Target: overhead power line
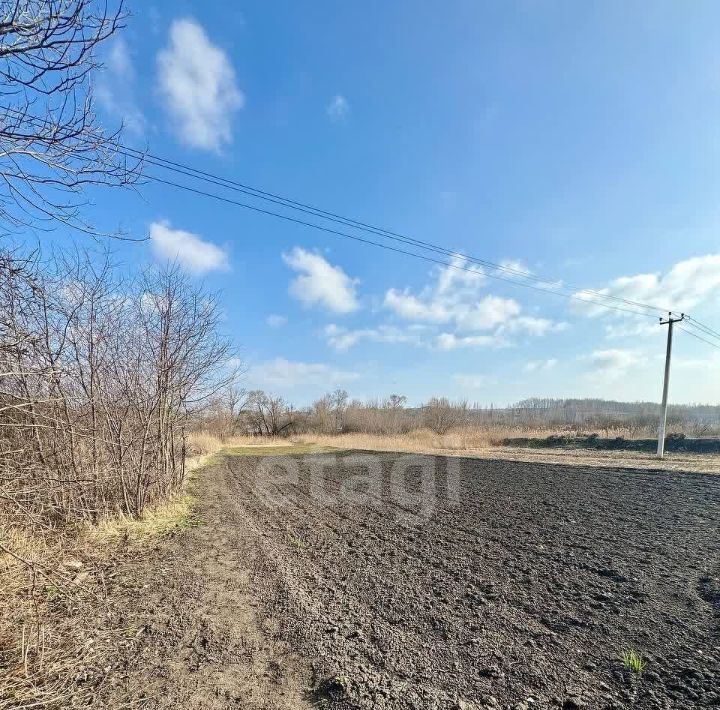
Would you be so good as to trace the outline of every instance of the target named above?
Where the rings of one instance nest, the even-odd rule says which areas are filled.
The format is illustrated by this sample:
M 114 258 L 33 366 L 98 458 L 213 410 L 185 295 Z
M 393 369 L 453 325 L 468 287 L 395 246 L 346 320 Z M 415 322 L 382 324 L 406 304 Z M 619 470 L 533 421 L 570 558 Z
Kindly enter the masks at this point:
M 679 329 L 691 336 L 707 344 L 716 349 L 720 350 L 720 344 L 711 341 L 707 339 L 696 334 L 696 333 L 681 326 L 678 326 Z
M 544 278 L 532 274 L 526 271 L 437 245 L 357 220 L 343 216 L 226 178 L 151 154 L 145 154 L 143 160 L 149 164 L 241 193 L 256 198 L 326 220 L 376 235 L 387 239 L 478 264 L 489 269 L 514 276 L 540 285 L 550 286 L 551 282 Z M 655 305 L 647 304 L 600 291 L 585 288 L 565 282 L 566 287 L 573 288 L 597 299 L 608 300 L 651 311 L 666 313 L 668 309 Z M 142 154 L 134 149 L 121 146 L 119 152 L 135 159 L 140 159 Z
M 143 170 L 142 175 L 150 180 L 304 226 L 404 255 L 447 267 L 484 276 L 515 285 L 601 307 L 642 316 L 649 316 L 650 312 L 675 313 L 658 306 L 567 283 L 562 285 L 576 292 L 564 291 L 546 279 L 505 264 L 501 264 L 450 249 L 326 210 L 296 200 L 150 153 L 144 153 L 116 141 L 115 145 L 118 153 L 158 168 L 243 194 L 250 197 L 382 238 L 464 262 L 453 263 L 404 249 L 264 208 L 149 174 Z M 686 315 L 686 323 L 709 337 L 720 339 L 720 333 Z M 54 125 L 45 119 L 24 115 L 24 120 L 46 127 Z M 688 333 L 709 344 L 713 343 L 683 328 Z M 469 268 L 467 262 L 481 266 L 482 270 Z M 15 109 L 5 109 L 12 113 Z
M 471 268 L 462 264 L 445 261 L 403 249 L 287 215 L 236 200 L 152 175 L 143 172 L 145 177 L 156 182 L 260 213 L 355 241 L 457 270 L 484 276 L 534 290 L 610 309 L 647 317 L 649 313 L 630 308 L 623 307 L 584 297 L 578 293 L 568 293 L 552 287 L 544 287 L 536 284 L 548 284 L 547 280 L 531 277 L 535 284 Z M 433 251 L 454 257 L 459 257 L 472 263 L 489 264 L 497 270 L 514 272 L 526 278 L 526 273 L 517 270 L 504 268 L 484 260 L 475 259 L 461 253 L 430 245 Z M 664 309 L 627 299 L 611 296 L 587 289 L 581 289 L 581 293 L 595 294 L 603 298 L 609 298 L 650 310 L 660 311 Z M 713 330 L 694 319 L 690 324 L 714 337 L 720 338 Z M 678 325 L 681 330 L 714 347 L 720 346 Z M 223 186 L 223 179 L 203 178 L 205 181 Z M 416 240 L 401 238 L 402 243 L 425 244 Z M 193 177 L 191 173 L 178 169 L 173 171 Z M 352 226 L 349 220 L 342 223 Z M 372 231 L 376 234 L 383 236 L 379 231 Z M 164 168 L 153 161 L 151 164 Z M 668 311 L 671 315 L 677 315 L 672 311 Z
M 509 278 L 501 278 L 483 270 L 483 275 L 550 293 L 560 292 L 548 280 L 505 264 L 501 264 L 450 249 L 326 210 L 274 193 L 147 152 L 143 152 L 115 141 L 116 150 L 120 154 L 151 165 L 237 192 L 296 211 L 387 239 L 454 258 L 465 260 L 496 272 L 507 274 Z M 605 300 L 657 313 L 667 313 L 668 309 L 603 292 L 567 283 L 566 287 L 581 292 L 591 298 L 567 294 L 583 302 L 604 305 Z M 23 115 L 23 119 L 44 127 L 52 127 L 52 122 L 38 117 Z M 350 235 L 309 223 L 305 225 L 343 236 Z M 256 210 L 272 216 L 285 217 L 271 211 L 258 209 Z M 614 309 L 643 315 L 649 314 L 617 307 Z M 187 189 L 191 189 L 166 180 L 166 184 Z M 365 241 L 380 247 L 377 242 Z M 10 112 L 17 113 L 14 109 L 6 109 Z M 160 180 L 143 173 L 151 179 Z M 206 194 L 197 189 L 197 194 Z M 250 205 L 240 205 L 252 209 Z M 403 254 L 403 250 L 393 250 Z M 293 220 L 303 224 L 302 220 Z
M 605 303 L 555 289 L 542 287 L 495 274 L 492 274 L 455 263 L 445 261 L 421 254 L 378 242 L 294 217 L 252 205 L 186 185 L 145 173 L 145 177 L 156 182 L 257 212 L 275 217 L 321 231 L 408 256 L 457 270 L 484 276 L 523 287 L 589 304 L 642 316 L 649 317 L 648 313 Z
M 689 325 L 693 326 L 699 330 L 712 337 L 720 339 L 720 333 L 693 318 L 686 316 L 686 321 L 690 321 Z

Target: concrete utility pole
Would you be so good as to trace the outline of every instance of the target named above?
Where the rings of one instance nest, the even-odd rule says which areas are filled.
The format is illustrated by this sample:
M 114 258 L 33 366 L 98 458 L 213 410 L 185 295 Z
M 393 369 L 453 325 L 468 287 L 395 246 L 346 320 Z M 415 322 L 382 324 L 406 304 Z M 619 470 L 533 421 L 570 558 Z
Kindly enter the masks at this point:
M 668 393 L 673 333 L 673 327 L 674 323 L 684 320 L 684 312 L 680 318 L 673 318 L 670 312 L 667 320 L 660 319 L 660 325 L 668 325 L 668 329 L 666 355 L 662 401 L 658 437 L 657 457 L 662 459 L 664 456 Z

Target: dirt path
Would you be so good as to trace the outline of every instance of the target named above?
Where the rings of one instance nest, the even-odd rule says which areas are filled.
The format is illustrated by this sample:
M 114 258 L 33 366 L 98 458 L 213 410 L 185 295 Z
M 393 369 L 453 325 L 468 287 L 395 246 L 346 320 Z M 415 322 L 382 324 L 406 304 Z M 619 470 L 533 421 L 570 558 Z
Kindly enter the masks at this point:
M 229 708 L 431 708 L 529 710 L 536 708 L 605 710 L 629 708 L 667 710 L 720 707 L 720 477 L 636 472 L 496 461 L 374 454 L 364 459 L 349 453 L 267 459 L 255 456 L 226 457 L 200 475 L 202 525 L 185 534 L 180 546 L 165 545 L 149 569 L 128 628 L 142 628 L 128 644 L 126 671 L 104 704 L 112 709 L 131 698 L 134 707 Z M 625 669 L 619 657 L 631 647 L 643 653 L 648 667 L 641 676 Z M 365 466 L 375 471 L 380 487 L 357 485 Z M 410 461 L 401 482 L 405 498 L 394 488 L 392 471 Z M 419 495 L 431 482 L 430 497 Z M 454 496 L 445 490 L 455 480 Z
M 257 588 L 250 575 L 261 563 L 262 549 L 257 536 L 248 527 L 242 508 L 233 502 L 222 467 L 202 471 L 196 484 L 200 505 L 197 513 L 202 524 L 158 546 L 149 560 L 138 569 L 134 564 L 119 575 L 128 581 L 129 615 L 113 622 L 126 629 L 128 641 L 108 689 L 98 699 L 98 707 L 117 708 L 128 707 L 202 709 L 241 708 L 245 710 L 300 709 L 311 707 L 306 695 L 313 682 L 309 666 L 276 635 L 273 621 L 258 611 Z

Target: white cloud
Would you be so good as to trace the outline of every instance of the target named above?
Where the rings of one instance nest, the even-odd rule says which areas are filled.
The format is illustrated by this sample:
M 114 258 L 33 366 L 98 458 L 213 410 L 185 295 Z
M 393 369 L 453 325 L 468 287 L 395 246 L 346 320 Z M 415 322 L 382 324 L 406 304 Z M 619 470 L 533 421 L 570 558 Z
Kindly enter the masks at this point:
M 450 265 L 437 270 L 437 293 L 443 295 L 455 298 L 460 298 L 477 293 L 478 289 L 486 283 L 483 267 L 468 263 L 462 256 L 455 256 L 450 260 Z
M 581 358 L 590 364 L 593 369 L 610 378 L 615 379 L 625 375 L 629 370 L 647 362 L 647 358 L 636 350 L 618 349 L 606 349 L 604 350 L 595 350 L 590 354 Z
M 435 281 L 416 294 L 407 289 L 400 291 L 391 287 L 385 294 L 384 307 L 405 320 L 454 326 L 458 332 L 471 333 L 486 331 L 496 331 L 496 335 L 525 332 L 530 335 L 543 335 L 550 331 L 563 329 L 566 324 L 559 324 L 547 319 L 521 315 L 522 307 L 516 300 L 490 294 L 482 295 L 481 290 L 487 281 L 483 270 L 472 266 L 461 257 L 454 257 L 451 265 L 436 270 Z M 467 272 L 466 267 L 473 269 Z
M 521 308 L 520 304 L 511 299 L 488 295 L 472 304 L 457 310 L 453 317 L 459 329 L 467 331 L 488 330 L 504 324 L 510 325 L 514 317 L 519 315 Z
M 125 41 L 122 37 L 118 36 L 114 40 L 110 48 L 110 52 L 107 61 L 107 66 L 116 76 L 123 76 L 134 75 L 134 72 L 130 55 L 129 49 Z
M 105 112 L 114 118 L 122 120 L 124 128 L 136 135 L 143 135 L 147 123 L 145 117 L 137 105 L 134 86 L 136 76 L 129 49 L 123 37 L 116 37 L 111 45 L 109 53 L 104 63 L 104 69 L 98 75 L 98 81 L 95 87 L 95 96 Z
M 382 307 L 406 323 L 399 324 L 385 323 L 350 330 L 331 323 L 324 329 L 323 335 L 329 346 L 343 352 L 362 342 L 401 343 L 447 351 L 462 348 L 503 347 L 510 345 L 510 336 L 522 335 L 539 336 L 566 329 L 567 323 L 522 314 L 522 307 L 516 300 L 482 292 L 487 282 L 483 268 L 471 266 L 462 256 L 455 256 L 449 265 L 434 270 L 432 281 L 420 290 L 390 288 L 385 292 Z M 298 278 L 291 286 L 291 292 L 306 303 L 320 302 L 326 305 L 337 300 L 333 295 L 349 285 L 353 290 L 339 301 L 348 308 L 334 308 L 342 313 L 355 304 L 354 283 L 341 271 L 331 277 L 324 272 L 336 269 L 318 255 L 297 249 L 282 258 L 293 267 L 306 272 L 307 276 Z M 322 286 L 322 293 L 315 285 L 316 281 Z M 312 283 L 303 283 L 302 278 L 308 278 Z
M 270 327 L 277 328 L 284 326 L 287 322 L 287 317 L 282 315 L 272 314 L 267 317 L 266 322 Z
M 504 269 L 513 272 L 517 275 L 524 276 L 532 275 L 532 271 L 525 264 L 518 260 L 508 259 L 500 261 L 500 266 Z
M 357 280 L 350 278 L 340 267 L 331 265 L 321 255 L 307 251 L 299 247 L 295 247 L 291 252 L 282 255 L 283 260 L 292 269 L 300 273 L 291 283 L 289 289 L 290 294 L 306 305 L 321 305 L 336 313 L 348 313 L 356 310 L 360 307 L 356 297 L 355 288 Z
M 630 317 L 628 313 L 628 318 L 620 319 L 606 323 L 604 327 L 605 333 L 609 338 L 618 338 L 636 336 L 643 336 L 654 335 L 663 332 L 659 329 L 658 320 L 651 321 L 647 318 L 635 317 Z
M 443 332 L 439 334 L 435 340 L 435 345 L 438 349 L 446 351 L 469 347 L 475 348 L 480 347 L 501 347 L 507 345 L 507 342 L 499 336 L 493 335 L 458 336 L 452 333 Z
M 552 369 L 557 365 L 558 361 L 557 359 L 551 358 L 552 359 L 540 360 L 528 361 L 525 365 L 523 369 L 528 372 L 546 371 Z
M 464 389 L 476 389 L 484 387 L 489 383 L 489 379 L 486 376 L 473 374 L 457 374 L 453 376 L 453 380 Z
M 376 328 L 357 329 L 353 330 L 340 327 L 334 324 L 329 324 L 324 330 L 324 334 L 329 345 L 339 351 L 346 351 L 361 341 L 366 341 L 386 343 L 402 343 L 418 345 L 422 344 L 422 338 L 417 331 L 404 330 L 388 325 L 381 325 Z
M 501 269 L 496 270 L 496 273 L 505 277 L 520 279 L 522 283 L 528 283 L 528 277 L 533 277 L 531 280 L 534 286 L 547 290 L 557 290 L 562 288 L 563 284 L 562 280 L 549 281 L 541 280 L 533 276 L 533 271 L 525 264 L 519 260 L 509 259 L 501 260 L 499 265 Z M 508 274 L 502 272 L 513 272 Z
M 479 330 L 491 328 L 519 311 L 519 306 L 511 299 L 505 299 L 489 295 L 480 298 L 479 293 L 486 280 L 481 268 L 466 271 L 467 262 L 461 257 L 454 257 L 450 265 L 436 270 L 434 283 L 424 288 L 419 295 L 415 295 L 408 288 L 402 291 L 392 288 L 385 293 L 384 304 L 386 308 L 405 320 L 442 324 L 453 323 L 468 330 Z
M 350 108 L 348 100 L 342 95 L 338 94 L 333 97 L 326 108 L 326 112 L 332 121 L 339 121 L 345 118 L 349 114 Z
M 406 320 L 415 320 L 438 323 L 444 323 L 449 321 L 451 317 L 448 307 L 439 302 L 431 301 L 424 301 L 412 294 L 407 290 L 401 292 L 391 287 L 385 294 L 384 303 L 385 307 L 392 311 L 397 315 Z
M 672 364 L 673 368 L 685 369 L 696 372 L 702 373 L 706 377 L 711 370 L 713 373 L 713 379 L 716 377 L 715 372 L 720 373 L 720 352 L 711 352 L 705 357 L 699 358 L 677 357 L 673 357 Z
M 398 343 L 444 351 L 467 348 L 504 347 L 510 343 L 499 333 L 476 335 L 459 335 L 448 332 L 437 333 L 437 328 L 416 324 L 412 324 L 402 328 L 393 325 L 383 324 L 371 328 L 349 329 L 330 323 L 323 331 L 327 344 L 339 351 L 346 351 L 363 341 L 381 343 Z
M 227 255 L 221 248 L 210 242 L 205 241 L 193 233 L 177 229 L 173 229 L 167 220 L 153 222 L 150 226 L 150 238 L 153 250 L 157 257 L 177 262 L 194 273 L 203 273 L 215 270 L 229 270 L 229 265 Z
M 190 146 L 214 151 L 218 151 L 232 139 L 231 125 L 233 114 L 244 105 L 244 96 L 237 86 L 234 70 L 225 52 L 211 43 L 201 25 L 190 19 L 175 19 L 170 26 L 168 47 L 158 52 L 157 61 L 160 92 L 166 103 L 166 108 L 174 123 L 174 128 L 181 141 Z
M 283 358 L 277 358 L 273 360 L 252 366 L 247 373 L 247 378 L 252 387 L 285 388 L 310 385 L 327 387 L 355 380 L 359 377 L 358 373 L 334 368 L 324 363 L 309 363 L 287 360 Z
M 677 263 L 666 273 L 650 273 L 619 277 L 612 281 L 606 288 L 594 289 L 595 293 L 587 291 L 580 291 L 574 294 L 580 298 L 589 299 L 597 298 L 597 293 L 651 305 L 662 309 L 687 310 L 720 293 L 720 253 L 694 257 Z M 591 317 L 611 314 L 626 317 L 630 315 L 623 312 L 613 311 L 594 304 L 575 302 L 576 308 L 582 313 Z M 609 304 L 630 309 L 637 308 L 632 305 L 610 300 Z
M 451 265 L 436 270 L 434 283 L 423 289 L 420 295 L 415 295 L 408 289 L 402 291 L 392 288 L 385 293 L 384 306 L 403 319 L 444 324 L 452 321 L 460 314 L 465 315 L 477 300 L 478 294 L 486 279 L 481 267 L 465 270 L 467 263 L 462 257 L 453 257 Z
M 537 336 L 542 336 L 550 332 L 562 332 L 568 328 L 569 324 L 565 322 L 557 322 L 549 319 L 530 316 L 520 316 L 511 320 L 499 327 L 499 332 L 512 334 L 525 332 L 530 335 Z

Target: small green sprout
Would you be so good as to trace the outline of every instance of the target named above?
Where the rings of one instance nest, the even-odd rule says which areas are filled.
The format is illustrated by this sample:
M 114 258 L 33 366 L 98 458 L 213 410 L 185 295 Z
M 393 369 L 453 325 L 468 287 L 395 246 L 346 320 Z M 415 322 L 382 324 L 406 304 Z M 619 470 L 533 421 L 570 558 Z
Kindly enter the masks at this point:
M 641 654 L 633 649 L 624 652 L 622 657 L 623 663 L 625 668 L 637 674 L 642 674 L 646 667 L 646 663 Z
M 289 541 L 291 545 L 299 549 L 301 549 L 305 547 L 305 546 L 304 542 L 300 539 L 296 537 L 291 537 Z

